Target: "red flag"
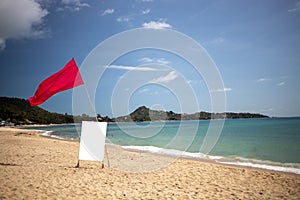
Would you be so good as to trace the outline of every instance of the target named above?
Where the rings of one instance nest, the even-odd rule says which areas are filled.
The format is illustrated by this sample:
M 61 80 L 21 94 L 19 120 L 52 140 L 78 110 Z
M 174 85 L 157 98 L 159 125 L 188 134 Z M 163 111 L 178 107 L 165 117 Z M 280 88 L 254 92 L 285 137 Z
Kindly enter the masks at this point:
M 56 93 L 76 87 L 81 85 L 84 84 L 84 83 L 80 74 L 77 66 L 73 57 L 65 66 L 65 67 L 56 73 L 44 80 L 38 87 L 38 88 L 33 97 L 31 97 L 27 100 L 29 101 L 31 106 L 35 106 L 41 104 Z

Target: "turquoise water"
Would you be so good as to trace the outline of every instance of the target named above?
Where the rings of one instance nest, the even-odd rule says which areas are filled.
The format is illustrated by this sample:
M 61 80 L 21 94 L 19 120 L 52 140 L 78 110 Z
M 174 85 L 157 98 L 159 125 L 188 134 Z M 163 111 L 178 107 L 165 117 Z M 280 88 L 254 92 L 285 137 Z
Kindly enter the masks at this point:
M 209 154 L 212 158 L 216 158 L 229 164 L 232 162 L 247 162 L 272 165 L 289 166 L 300 168 L 300 118 L 271 118 L 269 119 L 241 119 L 225 120 L 224 126 L 218 141 Z M 200 149 L 209 126 L 210 121 L 206 120 L 198 121 L 180 121 L 162 122 L 122 123 L 117 124 L 113 123 L 108 124 L 107 133 L 107 142 L 138 150 L 148 150 L 160 148 L 172 154 L 172 150 L 180 150 L 175 152 L 188 152 L 196 157 L 206 157 L 200 153 Z M 44 134 L 49 136 L 68 139 L 78 140 L 80 132 L 80 125 L 66 125 L 62 126 L 36 127 L 34 129 L 49 131 Z

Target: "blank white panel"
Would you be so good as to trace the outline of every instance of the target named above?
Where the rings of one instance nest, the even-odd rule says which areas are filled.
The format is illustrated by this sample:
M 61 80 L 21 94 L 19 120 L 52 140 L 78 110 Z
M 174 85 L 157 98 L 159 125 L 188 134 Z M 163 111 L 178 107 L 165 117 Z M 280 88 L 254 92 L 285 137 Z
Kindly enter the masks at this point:
M 80 141 L 79 160 L 87 160 L 98 161 L 102 162 L 104 159 L 104 150 L 107 127 L 107 122 L 99 122 L 87 121 L 83 121 L 82 124 L 81 136 Z

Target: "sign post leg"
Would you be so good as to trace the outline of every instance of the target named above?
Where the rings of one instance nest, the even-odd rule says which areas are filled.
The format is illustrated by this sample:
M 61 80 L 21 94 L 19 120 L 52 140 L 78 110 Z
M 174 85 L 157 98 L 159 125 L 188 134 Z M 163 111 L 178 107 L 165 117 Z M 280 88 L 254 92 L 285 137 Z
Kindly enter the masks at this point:
M 79 168 L 80 167 L 79 163 L 79 159 L 78 162 L 76 166 L 75 167 L 75 168 Z

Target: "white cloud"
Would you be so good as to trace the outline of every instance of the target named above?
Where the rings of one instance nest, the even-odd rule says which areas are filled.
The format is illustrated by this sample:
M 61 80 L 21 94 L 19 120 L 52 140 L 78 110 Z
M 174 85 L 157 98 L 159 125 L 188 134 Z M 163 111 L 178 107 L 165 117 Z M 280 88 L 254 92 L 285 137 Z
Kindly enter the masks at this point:
M 202 80 L 187 80 L 187 83 L 190 84 L 200 84 L 204 81 Z
M 294 8 L 288 10 L 288 12 L 293 13 L 291 12 L 296 12 L 300 11 L 300 1 L 298 1 L 297 3 L 296 1 Z
M 141 94 L 155 95 L 158 95 L 160 93 L 157 91 L 153 91 L 147 88 L 145 88 L 137 91 Z
M 190 84 L 194 83 L 194 81 L 192 80 L 187 80 L 187 83 Z
M 257 82 L 262 82 L 271 81 L 273 79 L 265 78 L 260 78 L 255 81 Z
M 222 88 L 210 90 L 210 92 L 227 92 L 232 91 L 232 88 L 224 88 L 226 87 Z
M 279 83 L 278 82 L 277 86 L 283 86 L 285 83 L 285 81 L 283 81 Z
M 280 79 L 288 79 L 288 76 L 286 75 L 282 76 L 281 75 Z
M 61 11 L 66 9 L 69 10 L 75 11 L 79 11 L 83 8 L 86 7 L 90 7 L 90 5 L 86 3 L 82 3 L 81 0 L 62 0 L 61 3 L 63 4 L 63 8 L 61 8 L 57 9 Z
M 138 91 L 141 93 L 145 93 L 151 91 L 147 88 L 145 88 L 141 90 Z
M 140 0 L 143 2 L 153 2 L 155 0 Z
M 204 43 L 209 44 L 216 45 L 224 43 L 225 39 L 222 37 L 217 37 L 215 38 L 214 38 L 210 41 Z
M 114 13 L 114 9 L 107 9 L 103 11 L 101 15 L 103 16 L 113 14 Z
M 173 27 L 169 24 L 163 21 L 151 21 L 147 23 L 143 23 L 142 27 L 144 28 L 153 29 L 164 29 L 171 28 Z
M 40 4 L 32 0 L 1 0 L 0 3 L 0 49 L 2 50 L 6 47 L 5 43 L 7 39 L 11 39 L 34 38 L 39 38 L 45 36 L 45 31 L 41 27 L 43 24 L 43 19 L 48 13 L 47 9 L 42 9 Z
M 168 65 L 172 63 L 164 58 L 153 58 L 145 57 L 138 60 L 143 63 L 156 63 L 162 65 Z
M 144 57 L 138 60 L 141 62 L 144 63 L 153 63 L 154 62 L 152 58 L 146 57 Z
M 164 76 L 162 76 L 158 78 L 152 80 L 151 82 L 156 83 L 166 83 L 176 79 L 178 76 L 178 75 L 175 71 L 171 71 L 171 72 Z
M 141 67 L 143 66 L 139 67 L 130 66 L 114 65 L 108 65 L 110 66 L 105 66 L 105 68 L 110 69 L 128 70 L 129 71 L 133 70 L 138 71 L 158 71 L 158 69 L 149 67 Z
M 119 22 L 129 22 L 130 20 L 130 18 L 128 17 L 118 17 L 116 20 Z
M 165 65 L 169 65 L 171 62 L 163 58 L 159 58 L 161 59 L 157 59 L 156 61 L 158 64 Z
M 226 92 L 232 91 L 232 88 L 224 88 L 223 91 Z
M 143 9 L 142 14 L 146 15 L 144 14 L 149 14 L 151 10 L 149 8 L 144 10 Z

